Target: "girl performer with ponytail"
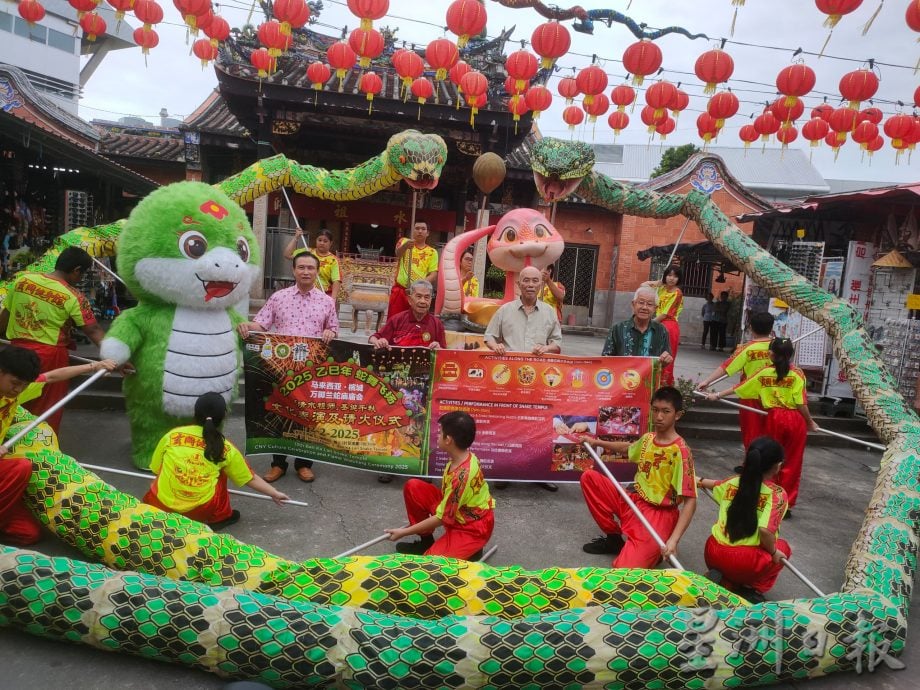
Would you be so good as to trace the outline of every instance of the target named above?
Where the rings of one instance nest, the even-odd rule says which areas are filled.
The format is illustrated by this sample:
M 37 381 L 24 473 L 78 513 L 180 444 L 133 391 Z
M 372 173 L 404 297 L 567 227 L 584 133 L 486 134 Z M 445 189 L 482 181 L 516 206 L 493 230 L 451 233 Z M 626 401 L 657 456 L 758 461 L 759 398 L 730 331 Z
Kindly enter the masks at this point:
M 142 501 L 165 511 L 177 513 L 206 524 L 215 529 L 235 523 L 240 519 L 240 511 L 231 509 L 227 487 L 227 477 L 239 486 L 247 485 L 268 496 L 278 505 L 290 498 L 275 489 L 261 478 L 253 474 L 240 451 L 221 434 L 220 427 L 226 414 L 226 404 L 221 394 L 210 392 L 197 398 L 194 411 L 195 424 L 177 427 L 163 436 L 155 449 L 150 468 L 157 477 Z
M 667 267 L 661 281 L 647 281 L 641 285 L 657 289 L 658 302 L 655 320 L 661 323 L 668 332 L 671 356 L 676 360 L 680 337 L 680 328 L 678 319 L 683 309 L 683 294 L 679 287 L 682 280 L 682 270 L 677 266 L 672 264 Z M 674 361 L 662 368 L 661 386 L 667 386 L 673 385 Z
M 746 455 L 742 474 L 725 480 L 699 479 L 698 486 L 712 490 L 719 507 L 719 515 L 705 546 L 705 561 L 710 570 L 706 576 L 752 601 L 763 601 L 763 594 L 772 588 L 783 566 L 781 557 L 790 558 L 791 550 L 787 541 L 778 538 L 779 526 L 787 509 L 787 499 L 785 490 L 773 482 L 783 463 L 783 448 L 773 439 L 763 436 L 752 441 Z
M 808 409 L 804 376 L 800 369 L 790 366 L 795 351 L 792 341 L 787 338 L 775 338 L 769 347 L 772 366 L 767 366 L 732 389 L 706 394 L 709 400 L 715 401 L 735 393 L 739 398 L 759 398 L 763 407 L 767 412 L 765 431 L 767 435 L 779 442 L 783 449 L 785 457 L 783 466 L 776 478 L 776 482 L 787 492 L 790 510 L 796 503 L 802 467 L 802 462 L 808 429 L 816 432 L 819 426 L 812 418 Z M 785 517 L 792 517 L 789 511 Z

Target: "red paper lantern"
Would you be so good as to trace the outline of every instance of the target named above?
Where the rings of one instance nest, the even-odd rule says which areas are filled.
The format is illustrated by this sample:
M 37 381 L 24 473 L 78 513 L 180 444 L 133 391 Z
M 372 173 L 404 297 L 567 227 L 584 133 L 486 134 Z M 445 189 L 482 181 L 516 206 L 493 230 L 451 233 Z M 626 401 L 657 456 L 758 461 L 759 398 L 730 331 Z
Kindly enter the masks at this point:
M 746 124 L 741 127 L 739 131 L 739 138 L 744 142 L 744 146 L 746 149 L 750 147 L 751 143 L 757 140 L 760 135 L 752 124 Z
M 888 118 L 884 124 L 884 132 L 890 139 L 893 147 L 898 149 L 903 148 L 902 143 L 911 136 L 914 126 L 914 120 L 911 116 L 904 114 L 897 114 Z
M 203 30 L 210 40 L 212 45 L 216 46 L 221 42 L 226 41 L 230 35 L 230 27 L 228 22 L 221 16 L 215 15 L 210 23 Z
M 694 71 L 698 78 L 705 83 L 704 94 L 715 93 L 717 84 L 725 82 L 731 77 L 734 67 L 734 62 L 730 55 L 721 49 L 714 49 L 701 54 L 696 61 Z
M 707 143 L 717 136 L 720 130 L 717 120 L 707 113 L 699 113 L 696 123 L 700 137 Z
M 707 113 L 716 119 L 717 128 L 721 129 L 724 125 L 725 120 L 735 115 L 740 107 L 740 103 L 737 97 L 731 92 L 725 91 L 714 94 L 709 100 L 707 106 Z
M 271 57 L 276 58 L 279 56 L 292 45 L 292 36 L 283 32 L 280 23 L 275 20 L 270 20 L 261 24 L 258 29 L 257 34 L 260 41 L 268 50 Z
M 571 37 L 566 27 L 558 22 L 552 21 L 539 25 L 534 31 L 531 38 L 531 44 L 535 52 L 541 56 L 541 69 L 547 69 L 552 68 L 556 60 L 564 55 L 569 50 L 571 43 Z
M 577 82 L 574 77 L 566 77 L 561 79 L 557 87 L 558 92 L 565 100 L 566 104 L 571 104 L 573 100 L 579 93 Z
M 633 85 L 642 85 L 645 76 L 655 73 L 660 68 L 663 58 L 661 49 L 650 40 L 644 39 L 627 47 L 623 55 L 623 64 L 627 71 L 633 75 Z
M 647 105 L 642 110 L 640 114 L 640 119 L 647 127 L 649 134 L 653 133 L 656 127 L 668 117 L 667 112 L 663 110 L 659 115 L 655 115 L 656 111 L 652 106 Z
M 407 95 L 413 81 L 421 76 L 424 72 L 424 62 L 418 54 L 410 50 L 403 49 L 396 52 L 392 57 L 392 63 L 402 82 L 402 87 Z
M 464 95 L 468 106 L 471 108 L 470 124 L 474 127 L 474 120 L 475 116 L 478 112 L 479 106 L 485 103 L 488 86 L 488 80 L 483 74 L 477 71 L 468 71 L 460 80 L 460 89 Z
M 384 46 L 384 40 L 380 32 L 372 28 L 367 30 L 360 28 L 356 28 L 350 34 L 348 40 L 348 44 L 358 57 L 358 64 L 362 69 L 366 69 L 370 64 L 372 60 L 378 57 L 383 52 Z
M 107 0 L 108 4 L 115 10 L 115 14 L 116 22 L 119 23 L 123 20 L 126 13 L 132 9 L 133 5 L 133 0 Z
M 917 87 L 917 88 L 914 93 L 914 106 L 916 107 L 920 107 L 920 87 Z
M 505 67 L 509 77 L 515 80 L 515 88 L 518 93 L 522 93 L 531 80 L 536 74 L 538 70 L 538 61 L 534 55 L 525 50 L 520 50 L 512 53 L 506 58 Z
M 666 117 L 666 119 L 658 125 L 656 127 L 654 131 L 660 135 L 661 140 L 665 140 L 667 135 L 672 133 L 676 127 L 676 121 L 670 117 Z
M 173 0 L 174 5 L 179 11 L 183 17 L 183 21 L 187 24 L 193 33 L 197 34 L 198 27 L 197 20 L 198 16 L 205 15 L 210 9 L 211 5 L 210 0 Z
M 862 69 L 847 73 L 841 79 L 839 85 L 839 90 L 842 96 L 848 100 L 850 108 L 859 108 L 860 102 L 871 99 L 878 90 L 879 82 L 878 77 L 870 70 L 866 69 Z
M 608 116 L 608 125 L 614 130 L 615 136 L 619 134 L 621 130 L 626 128 L 630 122 L 628 114 L 625 111 L 617 109 Z
M 804 103 L 800 98 L 792 97 L 792 104 L 788 103 L 790 99 L 780 97 L 770 107 L 771 112 L 783 123 L 788 123 L 793 122 L 801 117 L 804 112 Z
M 212 9 L 209 8 L 204 14 L 196 16 L 196 25 L 199 30 L 205 31 L 210 24 L 213 20 L 215 16 Z M 197 35 L 197 32 L 191 32 L 196 35 Z
M 307 78 L 314 90 L 320 91 L 329 80 L 331 76 L 331 71 L 329 67 L 321 61 L 315 61 L 309 65 L 306 71 Z
M 362 75 L 359 81 L 359 88 L 366 96 L 366 98 L 369 103 L 368 114 L 371 114 L 373 100 L 375 95 L 379 94 L 382 89 L 382 80 L 377 74 L 372 71 L 368 71 Z
M 884 116 L 882 111 L 874 106 L 861 111 L 861 115 L 870 122 L 876 125 L 880 124 Z
M 410 88 L 413 95 L 417 100 L 420 105 L 424 105 L 427 100 L 432 97 L 434 90 L 433 86 L 430 80 L 424 77 L 419 77 L 413 81 Z
M 584 103 L 589 104 L 593 101 L 595 97 L 603 93 L 608 84 L 608 78 L 605 72 L 599 66 L 592 64 L 578 72 L 576 76 L 576 83 L 581 93 L 585 94 Z
M 272 9 L 274 17 L 281 22 L 282 30 L 289 35 L 293 29 L 298 29 L 304 26 L 308 21 L 310 17 L 310 9 L 305 0 L 274 0 Z
M 269 76 L 275 69 L 275 58 L 271 56 L 266 48 L 259 48 L 251 52 L 250 57 L 250 61 L 253 67 L 257 69 L 259 78 L 263 79 Z
M 159 39 L 157 32 L 145 25 L 134 30 L 133 37 L 136 44 L 141 48 L 144 55 L 149 54 L 149 51 L 158 45 Z
M 484 4 L 476 0 L 454 0 L 447 9 L 446 23 L 449 30 L 458 36 L 457 45 L 461 48 L 465 46 L 471 37 L 480 34 L 485 29 L 487 21 L 487 14 Z
M 884 146 L 884 140 L 881 136 L 877 136 L 874 140 L 868 143 L 865 147 L 868 152 L 870 157 Z
M 68 2 L 77 12 L 78 21 L 88 12 L 94 11 L 100 2 L 102 0 L 68 0 Z M 162 19 L 162 9 L 160 9 L 160 19 L 156 22 L 151 22 L 151 24 L 159 23 Z M 139 16 L 138 18 L 144 21 Z
M 877 125 L 867 120 L 860 123 L 854 128 L 851 137 L 857 143 L 865 150 L 868 144 L 873 141 L 879 136 L 879 131 Z
M 831 28 L 835 27 L 843 15 L 849 14 L 854 11 L 862 4 L 862 0 L 815 0 L 816 7 L 821 12 L 828 15 L 823 25 Z
M 782 123 L 770 111 L 766 111 L 754 120 L 753 125 L 763 141 L 767 141 L 771 135 L 775 134 L 779 129 Z
M 781 127 L 776 134 L 777 139 L 782 143 L 784 149 L 798 137 L 798 131 L 792 124 L 788 123 L 781 126 Z
M 581 108 L 573 105 L 565 108 L 563 112 L 563 120 L 568 125 L 570 130 L 574 130 L 575 127 L 583 122 L 584 118 L 584 113 Z
M 430 42 L 427 47 L 425 53 L 425 58 L 428 63 L 435 71 L 435 81 L 442 81 L 447 78 L 447 74 L 450 68 L 459 61 L 459 51 L 456 44 L 445 38 L 441 38 Z
M 349 9 L 353 14 L 361 19 L 360 28 L 367 30 L 372 29 L 372 22 L 385 16 L 389 8 L 389 0 L 347 0 L 347 5 Z
M 215 60 L 217 57 L 218 50 L 216 46 L 212 45 L 210 40 L 207 38 L 200 38 L 195 41 L 192 46 L 192 52 L 200 59 L 203 69 L 211 61 Z
M 679 88 L 677 88 L 674 97 L 668 107 L 672 111 L 672 116 L 676 119 L 680 113 L 688 107 L 690 101 L 689 96 L 686 92 Z
M 107 28 L 106 23 L 98 13 L 94 12 L 88 12 L 80 18 L 79 23 L 84 33 L 84 38 L 89 41 L 95 41 L 97 36 L 105 34 Z
M 519 82 L 509 75 L 505 80 L 504 87 L 505 92 L 512 96 L 517 95 L 521 95 L 529 91 L 529 82 L 523 82 L 523 90 L 519 90 Z
M 838 133 L 831 129 L 825 137 L 824 142 L 835 151 L 835 160 L 840 148 L 844 145 L 846 139 L 846 133 L 842 133 L 843 138 L 839 139 Z
M 802 63 L 797 63 L 783 68 L 777 76 L 776 81 L 777 90 L 786 97 L 786 105 L 791 107 L 794 103 L 792 99 L 807 95 L 814 88 L 816 81 L 816 76 L 813 69 Z
M 448 77 L 453 84 L 457 87 L 459 92 L 463 93 L 461 85 L 461 78 L 473 70 L 467 62 L 460 60 L 448 71 Z
M 528 107 L 534 114 L 534 119 L 538 119 L 541 112 L 548 110 L 552 103 L 553 97 L 551 91 L 543 86 L 534 86 L 527 91 L 525 98 Z
M 598 117 L 603 116 L 609 110 L 610 104 L 609 100 L 605 94 L 601 93 L 594 96 L 593 100 L 589 103 L 586 96 L 583 102 L 583 108 L 589 116 L 589 121 L 594 123 Z
M 676 98 L 677 87 L 667 81 L 663 80 L 657 82 L 649 87 L 645 93 L 645 97 L 646 103 L 654 109 L 656 117 L 660 116 L 663 112 L 669 108 Z
M 20 0 L 18 7 L 18 14 L 31 26 L 42 20 L 46 13 L 45 9 L 38 0 Z M 122 11 L 119 21 L 125 15 Z
M 804 124 L 802 128 L 802 134 L 804 138 L 810 141 L 812 147 L 817 147 L 820 143 L 827 135 L 830 130 L 830 127 L 827 122 L 819 117 L 813 117 Z
M 915 115 L 913 118 L 914 122 L 914 126 L 911 133 L 907 139 L 910 149 L 913 150 L 918 142 L 920 144 L 920 117 Z
M 632 87 L 626 84 L 621 84 L 612 90 L 610 98 L 613 104 L 617 105 L 617 111 L 624 112 L 626 107 L 634 102 L 636 97 L 636 92 Z
M 829 117 L 828 123 L 832 129 L 838 133 L 838 137 L 842 135 L 845 140 L 846 134 L 855 128 L 858 111 L 852 108 L 842 107 L 834 110 Z
M 339 89 L 341 90 L 343 81 L 347 72 L 353 68 L 357 59 L 357 55 L 347 42 L 340 40 L 330 46 L 327 50 L 327 61 L 331 68 L 335 70 L 335 74 L 339 80 Z
M 908 26 L 916 32 L 920 32 L 920 3 L 916 0 L 911 0 L 908 5 L 905 18 Z
M 508 109 L 512 114 L 514 123 L 518 122 L 524 114 L 525 115 L 529 110 L 525 98 L 521 96 L 515 96 L 509 100 Z

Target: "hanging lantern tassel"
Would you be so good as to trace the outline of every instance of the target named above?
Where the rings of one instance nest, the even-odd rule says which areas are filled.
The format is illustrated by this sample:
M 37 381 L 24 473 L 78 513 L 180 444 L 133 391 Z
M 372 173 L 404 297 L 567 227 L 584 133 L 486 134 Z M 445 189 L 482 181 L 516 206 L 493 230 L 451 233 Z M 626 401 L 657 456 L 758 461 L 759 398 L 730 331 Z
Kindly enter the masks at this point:
M 367 99 L 369 103 L 368 114 L 372 114 L 372 103 L 373 105 L 374 94 L 370 92 L 368 92 L 366 96 Z
M 874 13 L 868 21 L 863 28 L 862 35 L 866 35 L 871 27 L 873 23 L 881 11 L 885 0 L 880 0 L 880 4 Z
M 730 30 L 730 36 L 734 36 L 735 27 L 739 8 L 745 4 L 745 0 L 732 0 L 732 4 L 735 8 L 732 20 Z

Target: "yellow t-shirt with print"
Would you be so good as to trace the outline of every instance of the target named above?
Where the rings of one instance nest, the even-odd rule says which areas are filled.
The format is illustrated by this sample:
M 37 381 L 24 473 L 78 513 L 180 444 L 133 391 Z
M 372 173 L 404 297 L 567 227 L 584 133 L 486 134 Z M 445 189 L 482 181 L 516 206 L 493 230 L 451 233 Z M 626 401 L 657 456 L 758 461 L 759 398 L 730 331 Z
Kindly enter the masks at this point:
M 7 339 L 22 339 L 53 346 L 67 345 L 70 338 L 70 324 L 80 327 L 96 323 L 92 309 L 85 297 L 74 289 L 60 280 L 40 273 L 27 273 L 17 278 L 7 293 L 3 305 L 10 315 L 6 332 Z
M 656 316 L 664 316 L 668 318 L 678 319 L 683 309 L 683 297 L 682 292 L 678 287 L 669 292 L 666 287 L 662 286 L 657 289 L 658 301 L 656 312 Z
M 806 405 L 805 384 L 804 374 L 797 368 L 793 367 L 781 381 L 777 379 L 777 373 L 773 365 L 762 369 L 750 378 L 736 386 L 733 390 L 739 398 L 750 399 L 759 399 L 764 409 L 768 410 L 774 408 L 797 409 L 799 405 Z
M 642 436 L 628 448 L 628 459 L 638 465 L 635 480 L 635 491 L 648 503 L 664 507 L 677 506 L 684 497 L 696 498 L 696 481 L 691 451 L 683 439 L 678 436 L 675 441 L 667 444 L 656 443 L 654 433 L 649 432 Z
M 318 285 L 326 294 L 330 294 L 333 283 L 337 281 L 341 281 L 341 272 L 339 262 L 335 254 L 331 253 L 324 256 L 316 255 L 319 260 Z
M 730 376 L 742 372 L 741 382 L 750 378 L 766 366 L 772 366 L 771 356 L 769 350 L 771 339 L 755 340 L 738 346 L 731 356 L 725 361 L 722 367 L 726 374 Z
M 494 501 L 491 496 L 477 457 L 471 451 L 467 458 L 453 469 L 450 463 L 446 466 L 442 479 L 442 499 L 434 513 L 445 525 L 464 525 L 483 518 L 488 512 L 494 509 Z
M 243 486 L 253 479 L 253 474 L 242 454 L 230 441 L 225 440 L 223 461 L 215 464 L 204 456 L 205 444 L 200 425 L 187 425 L 175 428 L 163 436 L 155 449 L 149 469 L 157 476 L 151 489 L 160 502 L 179 513 L 186 512 L 209 502 L 214 496 L 219 477 L 222 471 L 238 486 Z
M 758 546 L 760 542 L 759 528 L 763 528 L 777 537 L 781 522 L 788 508 L 788 502 L 785 490 L 774 482 L 765 482 L 761 484 L 757 508 L 757 528 L 752 535 L 733 542 L 729 538 L 726 527 L 728 509 L 738 491 L 740 478 L 736 476 L 720 482 L 713 488 L 712 493 L 719 506 L 719 516 L 711 531 L 712 536 L 721 544 L 736 546 Z
M 414 245 L 409 247 L 400 259 L 398 265 L 396 283 L 407 289 L 411 283 L 417 280 L 425 279 L 429 274 L 438 270 L 438 251 L 433 247 L 426 245 L 420 249 Z M 397 249 L 413 241 L 408 238 L 401 238 L 397 244 Z M 411 260 L 411 271 L 409 266 Z
M 479 296 L 479 282 L 476 276 L 472 276 L 463 283 L 462 290 L 464 296 L 469 297 L 475 297 Z
M 36 381 L 31 383 L 16 397 L 0 397 L 0 440 L 5 439 L 8 431 L 13 422 L 18 407 L 23 404 L 39 397 L 42 393 L 45 382 L 44 374 L 40 374 Z

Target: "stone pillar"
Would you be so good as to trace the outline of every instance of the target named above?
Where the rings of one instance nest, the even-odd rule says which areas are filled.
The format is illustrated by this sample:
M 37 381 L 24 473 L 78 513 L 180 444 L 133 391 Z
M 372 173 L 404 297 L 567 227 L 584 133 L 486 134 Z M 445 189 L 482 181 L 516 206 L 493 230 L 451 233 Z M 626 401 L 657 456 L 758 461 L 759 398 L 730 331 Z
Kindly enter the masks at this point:
M 251 286 L 250 293 L 251 298 L 256 299 L 265 299 L 265 293 L 264 288 L 266 244 L 268 207 L 269 195 L 264 195 L 255 199 L 253 203 L 253 218 L 252 223 L 253 231 L 256 237 L 262 259 L 258 273 Z

